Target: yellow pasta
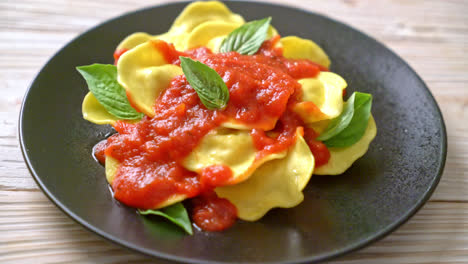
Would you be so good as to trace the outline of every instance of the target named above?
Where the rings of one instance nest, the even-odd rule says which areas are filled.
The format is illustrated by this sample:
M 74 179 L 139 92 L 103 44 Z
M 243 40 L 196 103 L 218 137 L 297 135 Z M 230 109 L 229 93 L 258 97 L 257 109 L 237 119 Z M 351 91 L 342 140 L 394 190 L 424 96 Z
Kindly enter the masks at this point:
M 283 48 L 283 54 L 286 58 L 299 59 L 308 59 L 325 67 L 329 69 L 330 61 L 327 55 L 317 44 L 310 40 L 304 39 L 294 36 L 289 36 L 280 39 L 280 43 Z
M 368 123 L 365 133 L 361 139 L 357 142 L 349 147 L 341 148 L 329 148 L 330 154 L 330 159 L 327 164 L 319 167 L 314 170 L 314 174 L 321 175 L 338 175 L 344 173 L 356 160 L 364 155 L 367 151 L 371 141 L 376 137 L 377 128 L 373 117 L 371 116 Z
M 202 35 L 208 32 L 202 28 L 196 29 L 206 22 L 209 28 L 212 22 L 216 22 L 236 25 L 240 25 L 244 23 L 244 19 L 240 15 L 234 14 L 222 3 L 217 1 L 207 1 L 205 2 L 195 2 L 188 5 L 176 19 L 168 32 L 164 33 L 164 34 L 152 36 L 146 33 L 140 32 L 130 35 L 119 44 L 117 49 L 131 49 L 147 41 L 158 39 L 173 43 L 178 50 L 184 50 L 193 45 L 200 42 L 192 37 L 190 39 L 191 33 L 206 38 Z M 215 28 L 215 31 L 218 30 L 225 32 L 225 28 Z M 227 34 L 236 28 L 231 29 Z M 220 35 L 220 33 L 215 33 L 215 35 Z
M 119 166 L 119 162 L 117 160 L 110 156 L 106 156 L 105 163 L 105 168 L 106 178 L 109 184 L 112 184 L 113 181 L 117 172 L 118 166 Z
M 298 81 L 301 85 L 303 94 L 302 102 L 297 104 L 294 109 L 302 118 L 305 123 L 311 123 L 323 120 L 332 119 L 340 115 L 343 108 L 343 91 L 347 86 L 347 84 L 343 78 L 336 74 L 331 72 L 320 72 L 317 77 L 302 79 Z M 313 103 L 312 108 L 311 106 L 309 102 Z
M 116 50 L 129 50 L 152 39 L 153 39 L 153 36 L 143 32 L 138 32 L 132 34 L 128 36 L 117 46 Z
M 202 23 L 198 26 L 188 35 L 185 46 L 185 50 L 191 49 L 202 46 L 208 47 L 211 50 L 218 50 L 218 48 L 225 36 L 241 25 L 240 23 L 231 23 L 220 21 L 210 21 Z
M 111 124 L 120 119 L 118 119 L 107 111 L 98 101 L 94 95 L 90 92 L 88 92 L 83 101 L 82 106 L 82 110 L 83 118 L 93 123 L 101 125 L 106 124 Z
M 262 164 L 270 160 L 282 158 L 286 155 L 286 152 L 269 154 L 260 159 L 257 159 L 258 150 L 256 150 L 249 132 L 245 130 L 235 130 L 223 128 L 218 128 L 205 136 L 201 142 L 184 161 L 184 167 L 189 170 L 199 172 L 204 168 L 213 165 L 224 165 L 229 167 L 233 174 L 228 184 L 234 184 L 245 180 Z M 225 146 L 237 146 L 234 148 Z
M 301 135 L 297 134 L 296 142 L 284 158 L 271 160 L 259 167 L 249 179 L 236 185 L 219 187 L 215 190 L 218 196 L 226 198 L 234 204 L 238 211 L 238 217 L 243 220 L 254 221 L 262 217 L 266 212 L 275 207 L 289 208 L 298 205 L 303 199 L 302 189 L 303 190 L 310 178 L 314 167 L 314 159 L 307 145 Z
M 160 94 L 168 87 L 170 82 L 174 77 L 182 74 L 181 68 L 177 66 L 168 63 L 158 48 L 151 41 L 143 44 L 127 52 L 119 59 L 117 67 L 118 71 L 118 81 L 127 90 L 127 95 L 137 110 L 144 113 L 149 116 L 154 116 L 154 112 L 153 105 Z
M 244 19 L 240 15 L 232 13 L 223 3 L 216 1 L 207 1 L 205 2 L 196 2 L 188 5 L 182 12 L 175 20 L 172 26 L 169 31 L 172 34 L 187 33 L 191 32 L 194 28 L 204 22 L 211 21 L 222 21 L 230 23 L 237 23 L 241 24 L 244 23 Z

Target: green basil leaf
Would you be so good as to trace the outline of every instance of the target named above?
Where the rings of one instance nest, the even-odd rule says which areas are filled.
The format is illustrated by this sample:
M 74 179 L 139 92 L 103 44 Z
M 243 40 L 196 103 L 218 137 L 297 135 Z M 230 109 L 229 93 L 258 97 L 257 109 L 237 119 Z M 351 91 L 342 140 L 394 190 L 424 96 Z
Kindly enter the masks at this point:
M 159 210 L 143 210 L 137 209 L 141 215 L 156 215 L 161 216 L 165 218 L 180 227 L 186 232 L 191 235 L 193 234 L 192 226 L 186 210 L 182 203 L 179 202 L 170 206 L 163 208 Z
M 354 92 L 345 104 L 342 113 L 337 117 L 331 120 L 326 130 L 316 138 L 316 139 L 320 141 L 324 141 L 329 139 L 333 137 L 342 131 L 348 126 L 351 121 L 354 114 L 354 108 L 355 94 Z
M 367 127 L 371 109 L 372 101 L 372 94 L 356 92 L 349 98 L 354 97 L 353 108 L 353 112 L 351 120 L 347 121 L 350 114 L 343 111 L 342 115 L 349 115 L 345 118 L 336 118 L 344 121 L 341 122 L 349 122 L 348 125 L 343 128 L 340 124 L 330 124 L 329 128 L 333 136 L 323 141 L 327 147 L 347 147 L 352 145 L 361 139 L 364 134 Z M 335 129 L 342 130 L 338 133 L 336 133 Z M 346 105 L 345 109 L 346 111 L 348 107 Z M 327 127 L 326 133 L 329 131 Z
M 197 93 L 202 103 L 209 109 L 221 109 L 225 108 L 229 99 L 229 91 L 223 80 L 214 69 L 198 61 L 195 61 L 187 57 L 180 56 L 181 67 L 186 78 L 190 85 Z
M 143 118 L 143 114 L 136 111 L 130 104 L 126 95 L 125 89 L 117 82 L 117 70 L 116 66 L 108 64 L 91 64 L 93 65 L 81 66 L 76 68 L 86 81 L 88 88 L 91 92 L 109 113 L 120 119 L 125 119 L 130 120 Z
M 245 24 L 236 29 L 227 36 L 223 41 L 220 48 L 220 52 L 226 52 L 235 51 L 241 54 L 248 55 L 252 55 L 256 53 L 266 39 L 268 29 L 270 25 L 271 17 L 266 18 L 252 21 Z

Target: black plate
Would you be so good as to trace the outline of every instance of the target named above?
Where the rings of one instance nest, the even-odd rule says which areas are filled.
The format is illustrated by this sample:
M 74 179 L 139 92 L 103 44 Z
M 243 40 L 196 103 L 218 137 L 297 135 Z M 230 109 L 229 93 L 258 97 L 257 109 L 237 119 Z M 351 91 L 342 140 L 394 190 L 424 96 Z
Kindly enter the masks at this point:
M 84 120 L 81 115 L 81 103 L 87 89 L 84 81 L 75 70 L 75 66 L 96 63 L 112 63 L 112 53 L 119 41 L 132 32 L 143 31 L 155 34 L 164 32 L 187 3 L 175 3 L 142 10 L 113 19 L 94 28 L 75 39 L 57 53 L 45 66 L 38 75 L 25 96 L 20 117 L 20 141 L 26 162 L 33 176 L 46 195 L 63 211 L 78 222 L 98 234 L 116 243 L 149 255 L 168 259 L 195 263 L 238 262 L 307 263 L 331 258 L 362 247 L 386 235 L 407 220 L 427 201 L 440 179 L 446 158 L 446 131 L 439 108 L 425 84 L 404 61 L 380 43 L 349 26 L 320 15 L 288 7 L 263 3 L 241 2 L 227 2 L 229 7 L 249 20 L 272 16 L 274 25 L 283 36 L 295 35 L 314 40 L 323 47 L 332 60 L 331 70 L 343 76 L 349 84 L 348 93 L 356 90 L 373 94 L 374 99 L 372 111 L 378 126 L 378 134 L 366 155 L 355 163 L 344 175 L 334 177 L 314 176 L 305 190 L 305 201 L 294 209 L 274 209 L 259 221 L 251 223 L 239 221 L 232 229 L 219 233 L 195 232 L 194 236 L 186 236 L 180 230 L 158 219 L 148 220 L 137 215 L 134 210 L 121 205 L 111 197 L 104 175 L 104 169 L 91 158 L 92 147 L 110 131 L 109 127 L 95 125 Z

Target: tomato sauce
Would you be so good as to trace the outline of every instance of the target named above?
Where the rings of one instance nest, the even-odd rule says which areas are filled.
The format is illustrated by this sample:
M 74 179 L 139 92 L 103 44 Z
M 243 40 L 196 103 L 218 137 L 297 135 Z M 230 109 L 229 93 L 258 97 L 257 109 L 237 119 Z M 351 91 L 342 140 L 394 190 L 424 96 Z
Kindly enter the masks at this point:
M 232 176 L 232 172 L 230 168 L 228 166 L 224 165 L 213 165 L 205 168 L 201 170 L 200 174 L 199 172 L 200 177 L 200 181 L 202 189 L 209 191 L 213 189 L 218 186 L 222 186 L 227 184 L 231 178 Z
M 328 149 L 324 143 L 316 140 L 316 137 L 318 137 L 318 135 L 314 130 L 310 128 L 305 128 L 304 138 L 308 145 L 314 157 L 315 161 L 315 167 L 319 167 L 324 165 L 327 164 L 330 158 L 330 153 Z
M 143 209 L 155 208 L 173 195 L 189 198 L 193 197 L 192 217 L 195 223 L 204 230 L 216 231 L 225 229 L 233 224 L 237 216 L 237 210 L 228 200 L 217 197 L 213 191 L 215 187 L 225 185 L 232 176 L 231 168 L 220 165 L 210 166 L 197 173 L 189 171 L 182 166 L 182 162 L 200 142 L 206 134 L 226 121 L 233 121 L 248 125 L 253 128 L 251 135 L 258 152 L 257 159 L 267 154 L 284 151 L 295 142 L 297 133 L 304 135 L 303 122 L 292 110 L 294 105 L 301 100 L 301 87 L 296 79 L 316 76 L 320 71 L 327 69 L 307 60 L 296 60 L 283 58 L 281 49 L 273 48 L 279 37 L 265 42 L 258 52 L 252 56 L 241 55 L 235 52 L 216 54 L 203 47 L 183 52 L 177 51 L 174 46 L 163 41 L 153 41 L 153 46 L 164 54 L 165 60 L 169 63 L 180 65 L 179 56 L 186 56 L 199 61 L 214 69 L 222 78 L 229 88 L 230 100 L 224 110 L 208 110 L 200 101 L 197 94 L 183 75 L 174 78 L 169 86 L 156 101 L 154 108 L 155 116 L 151 118 L 146 116 L 139 122 L 131 124 L 118 121 L 113 125 L 118 133 L 108 138 L 105 154 L 117 159 L 120 163 L 112 185 L 116 199 L 127 205 Z M 315 147 L 314 155 L 326 151 Z M 117 61 L 123 52 L 118 51 L 115 56 Z M 311 138 L 309 130 L 305 132 L 305 137 Z
M 194 90 L 190 88 L 188 83 L 184 76 L 175 77 L 170 85 L 157 101 L 155 105 L 155 111 L 156 115 L 152 118 L 145 116 L 140 122 L 133 124 L 117 121 L 114 127 L 118 133 L 108 139 L 108 145 L 105 154 L 113 157 L 121 163 L 112 185 L 114 192 L 114 197 L 125 204 L 138 208 L 147 209 L 153 208 L 173 195 L 182 195 L 190 198 L 201 193 L 200 179 L 196 173 L 188 171 L 181 165 L 183 160 L 208 132 L 220 125 L 225 118 L 217 112 L 206 109 L 200 102 L 198 96 Z
M 124 53 L 128 51 L 128 49 L 122 48 L 124 49 L 119 49 L 115 51 L 113 55 L 114 59 L 114 65 L 117 65 L 119 59 Z
M 216 193 L 212 191 L 213 192 L 207 192 L 195 198 L 191 201 L 192 208 L 191 213 L 193 221 L 196 225 L 204 230 L 211 231 L 221 231 L 226 229 L 234 224 L 237 218 L 237 210 L 235 206 L 230 203 L 227 199 L 217 197 Z
M 93 155 L 96 160 L 102 165 L 106 164 L 105 163 L 105 150 L 107 147 L 107 140 L 103 140 L 99 142 L 93 147 Z

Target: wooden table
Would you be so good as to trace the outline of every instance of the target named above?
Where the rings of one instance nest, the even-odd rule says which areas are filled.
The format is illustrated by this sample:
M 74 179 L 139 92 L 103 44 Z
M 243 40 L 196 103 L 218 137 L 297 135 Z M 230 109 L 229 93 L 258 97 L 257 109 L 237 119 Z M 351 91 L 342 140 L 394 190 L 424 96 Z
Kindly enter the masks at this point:
M 291 5 L 319 12 L 354 26 L 383 42 L 406 60 L 423 78 L 436 98 L 443 112 L 448 132 L 448 153 L 446 167 L 440 184 L 429 202 L 406 224 L 384 239 L 366 248 L 343 257 L 330 263 L 468 263 L 468 41 L 468 1 L 458 0 L 445 1 L 365 0 L 300 1 L 288 0 Z M 130 0 L 125 1 L 99 0 L 0 0 L 0 87 L 2 94 L 0 98 L 0 263 L 148 263 L 154 260 L 114 245 L 89 232 L 65 215 L 50 202 L 38 188 L 26 168 L 18 145 L 17 126 L 18 115 L 23 95 L 34 77 L 50 57 L 61 47 L 77 35 L 105 20 L 129 11 L 166 1 Z

